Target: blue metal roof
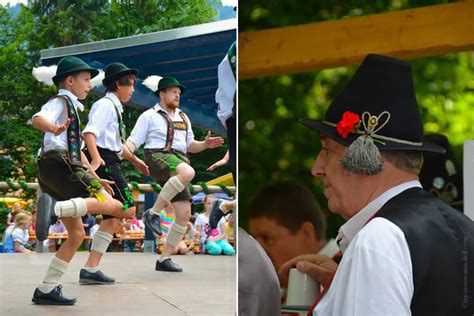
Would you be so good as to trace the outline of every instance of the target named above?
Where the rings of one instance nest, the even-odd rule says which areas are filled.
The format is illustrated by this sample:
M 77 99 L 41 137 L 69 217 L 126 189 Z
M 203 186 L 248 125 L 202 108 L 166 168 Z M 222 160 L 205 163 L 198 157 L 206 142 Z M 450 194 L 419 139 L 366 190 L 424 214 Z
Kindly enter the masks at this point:
M 159 100 L 151 90 L 141 84 L 142 80 L 151 75 L 168 76 L 173 76 L 186 86 L 186 90 L 181 99 L 181 108 L 189 117 L 194 126 L 223 134 L 225 130 L 217 118 L 217 105 L 215 101 L 215 95 L 217 88 L 217 68 L 230 46 L 236 39 L 236 20 L 232 19 L 188 27 L 110 40 L 42 50 L 41 57 L 43 65 L 52 65 L 57 63 L 62 56 L 74 55 L 79 57 L 95 68 L 105 69 L 106 65 L 112 62 L 121 62 L 131 68 L 137 68 L 139 72 L 139 80 L 132 98 L 128 104 L 135 107 L 146 109 L 154 105 Z M 100 86 L 93 89 L 98 94 L 104 94 L 104 88 Z

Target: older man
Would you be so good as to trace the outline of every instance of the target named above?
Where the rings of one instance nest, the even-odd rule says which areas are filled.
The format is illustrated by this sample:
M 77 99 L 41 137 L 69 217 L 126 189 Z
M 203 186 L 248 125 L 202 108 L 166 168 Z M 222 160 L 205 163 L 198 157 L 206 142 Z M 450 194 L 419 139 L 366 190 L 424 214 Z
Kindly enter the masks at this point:
M 422 151 L 442 151 L 435 145 L 422 142 L 423 129 L 413 88 L 411 66 L 405 62 L 379 55 L 368 55 L 348 85 L 329 107 L 324 121 L 302 120 L 304 125 L 321 133 L 322 149 L 313 165 L 312 174 L 322 179 L 329 209 L 349 220 L 340 228 L 338 239 L 343 255 L 338 267 L 328 259 L 316 256 L 302 256 L 285 264 L 282 268 L 282 274 L 295 265 L 321 281 L 331 280 L 309 312 L 316 315 L 472 315 L 474 311 L 474 225 L 472 221 L 431 194 L 423 190 L 418 179 L 423 160 Z M 336 271 L 330 279 L 327 274 L 337 267 Z

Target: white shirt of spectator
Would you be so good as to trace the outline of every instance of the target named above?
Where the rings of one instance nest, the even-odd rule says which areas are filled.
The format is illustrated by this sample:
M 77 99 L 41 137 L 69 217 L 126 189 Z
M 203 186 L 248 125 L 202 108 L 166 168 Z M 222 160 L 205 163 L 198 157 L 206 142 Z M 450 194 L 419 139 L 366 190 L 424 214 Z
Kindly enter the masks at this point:
M 411 257 L 407 242 L 401 229 L 386 218 L 377 217 L 367 222 L 388 200 L 410 188 L 422 186 L 418 181 L 410 181 L 391 188 L 371 202 L 340 228 L 340 235 L 343 234 L 342 240 L 347 240 L 340 243 L 343 256 L 328 292 L 323 297 L 313 311 L 313 315 L 411 315 L 410 305 L 414 290 Z
M 222 124 L 227 128 L 226 124 L 226 120 L 232 116 L 234 104 L 234 96 L 236 92 L 236 80 L 233 74 L 229 60 L 228 56 L 227 54 L 221 62 L 218 67 L 218 87 L 215 98 L 218 105 L 218 110 L 217 115 Z
M 121 152 L 123 145 L 120 138 L 119 123 L 116 108 L 121 113 L 123 113 L 123 106 L 115 94 L 109 91 L 105 96 L 94 103 L 89 114 L 87 126 L 83 131 L 83 134 L 88 133 L 94 134 L 96 138 L 96 145 L 99 147 L 110 150 L 114 152 Z
M 194 225 L 194 227 L 197 231 L 197 226 L 200 225 L 201 227 L 201 242 L 204 244 L 208 236 L 205 231 L 208 226 L 209 228 L 209 217 L 207 216 L 203 213 L 197 215 Z M 226 222 L 224 217 L 222 217 L 220 221 L 218 223 L 217 228 L 220 234 L 222 233 L 221 229 L 221 225 Z
M 138 148 L 145 143 L 144 149 L 161 149 L 165 147 L 168 124 L 167 120 L 160 114 L 156 112 L 163 109 L 158 102 L 157 104 L 140 115 L 128 139 Z M 188 136 L 186 140 L 186 131 L 182 130 L 174 129 L 174 138 L 172 148 L 181 152 L 186 153 L 187 149 L 194 140 L 194 136 L 189 119 L 188 120 Z M 184 122 L 179 114 L 181 110 L 177 108 L 171 118 L 173 122 Z
M 33 115 L 33 117 L 40 116 L 45 118 L 52 123 L 59 125 L 65 124 L 68 118 L 66 107 L 63 99 L 59 98 L 54 98 L 45 103 L 42 107 L 40 111 Z M 65 131 L 56 137 L 53 133 L 46 132 L 44 136 L 43 148 L 45 152 L 52 150 L 68 150 L 67 141 L 67 131 Z M 67 90 L 63 89 L 59 89 L 58 95 L 65 95 L 69 97 L 73 103 L 76 110 L 84 111 L 84 106 L 73 93 Z
M 22 247 L 28 242 L 29 236 L 28 229 L 22 230 L 24 229 L 16 228 L 12 225 L 7 228 L 5 235 L 6 236 L 11 233 L 11 235 L 13 242 L 19 242 Z
M 94 235 L 100 227 L 100 224 L 94 224 L 91 228 L 89 232 L 89 235 L 92 239 L 94 236 Z

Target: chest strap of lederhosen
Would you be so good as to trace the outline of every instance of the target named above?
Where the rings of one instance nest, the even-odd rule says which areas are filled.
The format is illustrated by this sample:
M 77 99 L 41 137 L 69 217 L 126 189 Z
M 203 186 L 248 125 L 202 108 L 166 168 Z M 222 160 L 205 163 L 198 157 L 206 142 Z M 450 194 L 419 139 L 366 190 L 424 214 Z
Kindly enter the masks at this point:
M 167 124 L 167 133 L 165 145 L 163 149 L 165 151 L 171 152 L 174 138 L 174 124 L 172 120 L 168 114 L 164 111 L 162 109 L 155 111 L 159 114 L 166 120 Z M 185 142 L 187 141 L 188 135 L 188 121 L 186 117 L 182 111 L 180 111 L 179 114 L 182 119 L 184 124 L 185 124 L 186 134 Z
M 118 119 L 119 129 L 119 135 L 122 143 L 123 145 L 126 141 L 126 127 L 124 123 L 123 122 L 122 116 L 120 112 L 115 105 L 114 101 L 110 98 L 108 97 L 104 97 L 112 102 L 113 108 L 114 108 Z
M 72 101 L 68 96 L 64 95 L 56 95 L 50 99 L 59 98 L 64 100 L 68 116 L 70 123 L 67 130 L 67 134 L 68 154 L 69 159 L 72 164 L 82 165 L 81 152 L 80 150 L 81 146 L 81 139 L 80 122 L 79 117 Z

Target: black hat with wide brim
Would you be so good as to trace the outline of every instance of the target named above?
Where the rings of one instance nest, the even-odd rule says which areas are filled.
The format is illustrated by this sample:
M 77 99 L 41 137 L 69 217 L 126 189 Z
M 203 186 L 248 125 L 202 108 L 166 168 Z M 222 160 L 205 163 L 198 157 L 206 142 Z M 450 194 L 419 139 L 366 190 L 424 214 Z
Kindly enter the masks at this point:
M 136 76 L 137 76 L 138 72 L 138 70 L 129 68 L 123 64 L 118 62 L 115 62 L 108 65 L 105 70 L 105 76 L 102 82 L 104 86 L 114 82 L 115 81 L 126 75 L 132 74 Z
M 72 74 L 84 71 L 91 73 L 91 78 L 93 78 L 99 74 L 99 71 L 96 69 L 91 67 L 81 59 L 77 57 L 73 56 L 67 56 L 62 58 L 59 62 L 57 67 L 56 74 L 52 79 L 55 85 L 58 85 L 61 80 Z
M 324 120 L 300 119 L 300 123 L 345 146 L 349 146 L 354 140 L 365 133 L 363 124 L 359 127 L 359 132 L 349 133 L 345 139 L 335 127 L 343 118 L 344 112 L 351 112 L 360 116 L 361 120 L 375 116 L 379 118 L 379 124 L 373 128 L 376 132 L 371 135 L 380 151 L 400 151 L 404 150 L 417 151 L 438 152 L 442 153 L 446 150 L 438 145 L 423 141 L 423 127 L 414 91 L 412 77 L 412 69 L 409 63 L 381 55 L 368 54 L 348 84 L 330 105 L 328 109 Z
M 185 91 L 185 86 L 181 84 L 180 84 L 178 80 L 172 77 L 164 77 L 159 81 L 158 85 L 158 89 L 155 91 L 155 95 L 159 96 L 159 92 L 169 87 L 173 87 L 175 86 L 180 88 L 181 93 L 182 95 Z

